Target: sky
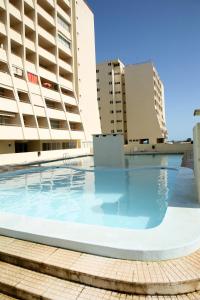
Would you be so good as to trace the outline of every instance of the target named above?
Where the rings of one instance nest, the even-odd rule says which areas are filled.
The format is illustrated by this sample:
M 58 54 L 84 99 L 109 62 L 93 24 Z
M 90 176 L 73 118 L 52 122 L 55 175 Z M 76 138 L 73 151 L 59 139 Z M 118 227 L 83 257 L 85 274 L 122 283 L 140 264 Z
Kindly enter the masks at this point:
M 125 64 L 132 64 L 151 60 L 155 65 L 160 77 L 164 84 L 165 90 L 166 118 L 167 126 L 169 134 L 169 140 L 173 140 L 184 139 L 192 137 L 192 128 L 196 122 L 200 122 L 199 118 L 193 116 L 193 110 L 200 107 L 200 0 L 88 0 L 87 2 L 93 11 L 95 18 L 96 58 L 98 63 L 118 58 Z

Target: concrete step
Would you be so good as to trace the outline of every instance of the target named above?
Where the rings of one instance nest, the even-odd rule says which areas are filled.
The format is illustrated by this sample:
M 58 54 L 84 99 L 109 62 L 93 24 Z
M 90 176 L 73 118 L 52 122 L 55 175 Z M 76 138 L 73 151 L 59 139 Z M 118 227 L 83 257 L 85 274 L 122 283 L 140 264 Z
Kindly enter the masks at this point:
M 0 294 L 0 300 L 19 300 L 16 298 L 14 298 L 1 293 Z
M 173 295 L 191 293 L 200 290 L 200 250 L 191 255 L 176 260 L 156 262 L 147 262 L 133 261 L 114 259 L 81 253 L 34 243 L 1 236 L 0 237 L 0 261 L 20 267 L 24 268 L 29 272 L 34 271 L 41 276 L 48 275 L 53 276 L 55 280 L 65 280 L 78 283 L 81 287 L 88 286 L 114 291 L 120 293 L 125 293 L 147 295 Z
M 164 300 L 162 299 L 171 300 L 200 300 L 200 293 L 195 292 L 189 294 L 173 296 L 147 296 L 124 294 L 86 286 L 81 284 L 75 283 L 60 279 L 47 275 L 25 269 L 17 266 L 2 262 L 0 262 L 0 291 L 7 294 L 11 296 L 11 297 L 0 294 L 0 300 L 8 300 L 17 299 L 12 297 L 17 297 L 18 299 L 29 300 L 104 300 Z

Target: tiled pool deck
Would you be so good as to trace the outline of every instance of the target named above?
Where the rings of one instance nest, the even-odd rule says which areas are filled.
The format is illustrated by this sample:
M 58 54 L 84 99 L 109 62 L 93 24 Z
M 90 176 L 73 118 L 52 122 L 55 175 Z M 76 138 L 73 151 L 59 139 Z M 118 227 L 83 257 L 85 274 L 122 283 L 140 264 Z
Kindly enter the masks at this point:
M 174 260 L 155 262 L 147 262 L 124 260 L 101 257 L 67 250 L 6 237 L 0 235 L 0 292 L 7 293 L 20 299 L 69 299 L 90 300 L 100 299 L 165 300 L 179 300 L 200 299 L 200 293 L 196 292 L 200 289 L 200 250 L 188 256 Z M 10 299 L 4 298 L 0 295 L 0 299 Z M 28 297 L 32 292 L 32 298 Z

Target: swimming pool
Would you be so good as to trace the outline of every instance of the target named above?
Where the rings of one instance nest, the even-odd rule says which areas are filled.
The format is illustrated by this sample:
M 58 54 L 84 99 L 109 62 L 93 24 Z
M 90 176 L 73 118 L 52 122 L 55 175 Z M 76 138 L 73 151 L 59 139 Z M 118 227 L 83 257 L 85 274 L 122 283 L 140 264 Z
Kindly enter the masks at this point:
M 99 255 L 123 259 L 144 260 L 162 260 L 175 258 L 189 254 L 200 247 L 200 204 L 198 203 L 193 170 L 186 168 L 180 167 L 181 155 L 157 155 L 127 156 L 124 169 L 94 168 L 92 158 L 88 157 L 47 164 L 36 168 L 0 174 L 0 234 L 3 235 L 68 249 Z
M 152 228 L 159 225 L 162 221 L 165 215 L 173 190 L 175 181 L 181 162 L 181 155 L 138 155 L 125 157 L 125 169 L 103 168 L 97 168 L 93 167 L 93 157 L 88 157 L 77 159 L 73 159 L 68 162 L 64 162 L 59 165 L 44 165 L 43 167 L 2 174 L 0 176 L 0 211 L 4 213 L 12 213 L 18 215 L 23 215 L 31 217 L 68 222 L 121 228 L 138 229 L 143 229 Z

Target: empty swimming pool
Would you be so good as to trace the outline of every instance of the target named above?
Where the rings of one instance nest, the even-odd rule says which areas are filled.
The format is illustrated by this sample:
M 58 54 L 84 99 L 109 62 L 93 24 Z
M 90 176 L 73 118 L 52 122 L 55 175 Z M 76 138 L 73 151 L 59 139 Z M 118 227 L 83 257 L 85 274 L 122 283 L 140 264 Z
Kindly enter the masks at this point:
M 137 156 L 127 156 L 125 160 L 125 169 L 99 168 L 93 167 L 93 158 L 89 157 L 78 159 L 74 159 L 68 162 L 64 162 L 59 165 L 44 165 L 43 167 L 2 174 L 0 176 L 0 212 L 9 213 L 37 218 L 61 221 L 121 228 L 138 229 L 152 228 L 159 225 L 162 221 L 165 215 L 169 201 L 173 191 L 174 184 L 180 165 L 181 159 L 181 155 L 139 155 Z

